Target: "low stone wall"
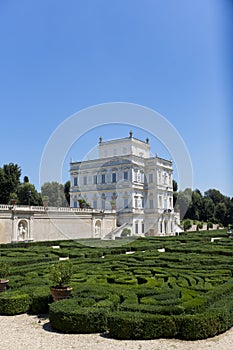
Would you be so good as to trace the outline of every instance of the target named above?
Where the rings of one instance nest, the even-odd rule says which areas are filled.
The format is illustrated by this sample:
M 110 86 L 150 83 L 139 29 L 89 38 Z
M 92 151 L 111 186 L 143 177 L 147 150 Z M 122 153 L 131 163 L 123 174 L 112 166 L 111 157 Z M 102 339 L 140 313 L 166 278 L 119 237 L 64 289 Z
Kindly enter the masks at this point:
M 223 228 L 218 226 L 220 225 L 216 224 L 213 224 L 213 227 L 208 229 L 211 230 L 215 230 Z M 188 230 L 186 231 L 196 231 L 197 229 L 197 225 L 195 224 L 193 224 L 191 228 Z M 199 229 L 199 231 L 203 231 L 207 230 L 207 224 L 203 224 L 203 228 L 201 229 Z
M 110 232 L 116 228 L 116 212 L 111 210 L 101 211 L 92 209 L 70 208 L 39 207 L 29 206 L 22 206 L 0 205 L 0 243 L 5 243 L 23 241 L 36 241 L 55 240 L 68 239 L 91 238 L 103 238 Z

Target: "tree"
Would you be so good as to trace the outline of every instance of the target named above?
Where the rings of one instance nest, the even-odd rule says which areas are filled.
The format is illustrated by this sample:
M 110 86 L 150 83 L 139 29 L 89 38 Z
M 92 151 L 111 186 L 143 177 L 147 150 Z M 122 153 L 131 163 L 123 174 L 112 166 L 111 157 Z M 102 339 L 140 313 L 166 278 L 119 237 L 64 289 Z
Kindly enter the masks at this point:
M 177 182 L 173 179 L 172 184 L 173 182 L 173 192 L 177 192 L 178 188 L 178 186 Z
M 191 189 L 185 189 L 184 191 L 180 191 L 178 194 L 176 203 L 176 207 L 179 209 L 180 213 L 180 218 L 183 219 L 188 209 L 189 205 L 191 201 L 191 196 L 192 192 Z
M 28 176 L 24 176 L 24 183 L 29 183 L 29 179 Z
M 11 163 L 3 165 L 3 168 L 0 168 L 0 203 L 4 204 L 8 204 L 10 199 L 10 194 L 13 193 L 17 193 L 17 190 L 20 183 L 21 170 L 19 166 L 18 165 L 13 163 Z
M 43 184 L 41 188 L 41 193 L 42 197 L 47 196 L 49 197 L 49 206 L 55 206 L 57 207 L 68 206 L 64 191 L 64 189 L 63 185 L 58 183 L 59 182 L 47 182 Z
M 225 196 L 218 190 L 214 189 L 210 189 L 204 193 L 205 197 L 212 199 L 213 203 L 216 205 L 221 202 L 224 202 L 225 200 Z
M 212 199 L 204 196 L 202 204 L 201 217 L 200 219 L 203 221 L 212 221 L 215 216 L 215 207 L 214 203 Z
M 191 202 L 188 209 L 186 215 L 185 213 L 185 217 L 194 220 L 199 220 L 201 214 L 202 200 L 202 196 L 199 190 L 196 190 L 192 192 L 192 197 Z
M 64 191 L 66 200 L 68 204 L 69 206 L 70 204 L 70 189 L 71 183 L 72 182 L 68 181 L 64 184 Z
M 224 223 L 226 214 L 227 212 L 227 208 L 225 203 L 218 203 L 215 208 L 215 216 L 218 221 L 219 222 Z
M 34 185 L 28 182 L 26 182 L 20 185 L 19 184 L 17 194 L 18 192 L 18 204 L 23 205 L 31 205 L 35 206 L 42 205 L 42 201 L 41 196 L 37 191 Z
M 224 220 L 222 222 L 225 227 L 226 227 L 231 224 L 233 224 L 233 198 L 230 199 L 229 196 L 226 201 L 226 205 L 227 209 Z
M 185 219 L 183 222 L 184 231 L 186 231 L 192 227 L 192 223 L 190 219 Z
M 173 207 L 175 207 L 178 195 L 177 190 L 178 190 L 178 186 L 177 182 L 173 179 L 173 183 L 172 181 L 173 185 Z

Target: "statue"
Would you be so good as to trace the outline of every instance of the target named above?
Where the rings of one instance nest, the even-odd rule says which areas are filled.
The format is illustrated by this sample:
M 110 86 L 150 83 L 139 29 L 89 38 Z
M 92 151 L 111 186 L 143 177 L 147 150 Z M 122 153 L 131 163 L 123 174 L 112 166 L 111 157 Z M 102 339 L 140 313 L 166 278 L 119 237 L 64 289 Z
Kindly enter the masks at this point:
M 26 229 L 24 227 L 22 223 L 21 222 L 18 228 L 18 240 L 24 240 L 25 238 L 26 233 Z

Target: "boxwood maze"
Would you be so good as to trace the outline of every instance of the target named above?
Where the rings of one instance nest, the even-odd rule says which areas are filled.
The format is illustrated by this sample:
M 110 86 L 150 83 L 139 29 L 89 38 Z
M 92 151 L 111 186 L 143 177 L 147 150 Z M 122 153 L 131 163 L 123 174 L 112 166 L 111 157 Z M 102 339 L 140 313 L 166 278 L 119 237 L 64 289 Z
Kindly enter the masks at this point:
M 109 331 L 111 337 L 119 339 L 150 339 L 162 337 L 168 338 L 175 337 L 182 339 L 202 339 L 216 335 L 229 329 L 233 324 L 233 240 L 228 238 L 225 230 L 189 233 L 178 237 L 155 237 L 141 238 L 134 241 L 121 241 L 126 245 L 115 246 L 106 241 L 95 241 L 98 247 L 92 248 L 82 244 L 82 241 L 69 241 L 34 243 L 0 245 L 1 260 L 10 262 L 12 266 L 9 287 L 7 291 L 0 294 L 0 315 L 12 315 L 25 312 L 31 312 L 36 314 L 49 312 L 50 321 L 54 329 L 67 333 L 88 333 Z M 72 260 L 74 272 L 71 285 L 73 289 L 71 298 L 52 304 L 49 288 L 50 284 L 48 268 L 61 257 L 68 257 Z M 52 244 L 60 245 L 60 249 L 53 249 Z M 210 242 L 213 237 L 222 238 Z

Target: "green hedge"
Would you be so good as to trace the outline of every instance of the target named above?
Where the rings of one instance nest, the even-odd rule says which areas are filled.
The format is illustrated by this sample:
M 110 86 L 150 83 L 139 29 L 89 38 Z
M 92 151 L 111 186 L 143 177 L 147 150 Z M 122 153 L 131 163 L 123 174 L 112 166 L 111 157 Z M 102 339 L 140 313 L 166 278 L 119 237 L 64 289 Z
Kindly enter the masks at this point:
M 24 293 L 10 292 L 11 291 L 7 292 L 4 292 L 0 294 L 0 314 L 3 315 L 14 315 L 18 314 L 25 313 L 29 311 L 31 300 L 30 301 L 30 296 L 28 294 Z
M 143 339 L 168 338 L 172 338 L 176 336 L 177 332 L 177 328 L 175 323 L 172 317 L 157 315 L 145 314 L 134 312 L 114 312 L 109 315 L 108 321 L 108 325 L 110 336 L 116 339 L 135 340 Z
M 34 288 L 30 294 L 31 300 L 31 304 L 30 311 L 34 314 L 44 314 L 49 312 L 49 304 L 53 301 L 50 290 L 48 287 L 42 287 L 44 286 L 40 287 Z
M 101 307 L 95 307 L 94 305 L 91 307 L 80 307 L 80 306 L 75 298 L 60 301 L 50 305 L 49 316 L 50 321 L 53 328 L 62 332 L 67 333 L 94 333 L 105 332 L 107 329 L 107 321 L 108 309 Z
M 229 329 L 233 323 L 230 319 L 229 314 L 229 310 L 223 309 L 224 310 L 218 309 L 212 311 L 201 314 L 191 315 L 185 315 L 181 318 L 176 320 L 179 325 L 179 338 L 186 340 L 199 340 L 208 338 L 213 337 L 218 334 Z

